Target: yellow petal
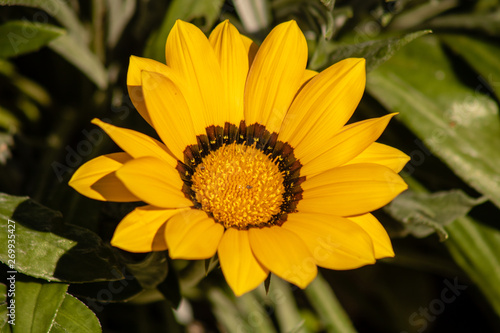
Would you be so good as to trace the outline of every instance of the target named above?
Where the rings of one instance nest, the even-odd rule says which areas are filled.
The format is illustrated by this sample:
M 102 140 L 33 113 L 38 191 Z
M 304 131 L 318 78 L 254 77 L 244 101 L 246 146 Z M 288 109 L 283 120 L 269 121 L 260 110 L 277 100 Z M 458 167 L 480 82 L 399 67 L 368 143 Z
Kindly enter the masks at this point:
M 375 255 L 376 259 L 388 257 L 394 257 L 394 252 L 392 246 L 391 241 L 385 229 L 375 217 L 371 214 L 365 214 L 361 215 L 352 217 L 348 217 L 348 219 L 355 223 L 365 230 L 367 234 L 369 234 L 373 241 Z
M 324 141 L 321 148 L 316 150 L 308 149 L 305 152 L 304 149 L 295 150 L 296 155 L 304 166 L 301 170 L 301 175 L 311 176 L 344 164 L 358 155 L 375 141 L 383 132 L 389 121 L 395 114 L 395 113 L 378 118 L 370 119 L 354 123 L 347 126 L 333 137 Z
M 181 209 L 165 209 L 147 205 L 141 207 L 137 207 L 122 220 L 118 225 L 111 241 L 111 245 L 130 252 L 139 253 L 144 253 L 154 251 L 162 251 L 167 249 L 164 232 L 167 220 L 176 214 L 185 211 Z
M 146 135 L 136 131 L 128 129 L 117 127 L 102 121 L 96 118 L 93 118 L 92 123 L 102 128 L 111 138 L 117 145 L 134 158 L 137 158 L 147 156 L 153 156 L 167 162 L 170 166 L 174 167 L 177 165 L 177 161 L 173 157 L 165 145 L 158 141 Z
M 195 130 L 192 117 L 187 103 L 181 91 L 173 81 L 163 75 L 151 72 L 143 71 L 143 92 L 146 99 L 146 103 L 153 125 L 160 137 L 177 159 L 182 161 L 184 157 L 183 153 L 187 145 L 197 144 L 196 135 L 204 132 L 204 128 L 199 119 L 195 119 L 198 126 L 197 130 Z
M 285 115 L 302 82 L 307 60 L 307 44 L 305 38 L 294 20 L 281 24 L 274 28 L 259 48 L 250 70 L 245 90 L 245 117 L 247 125 L 258 123 L 265 125 L 270 132 L 278 132 Z
M 192 209 L 176 215 L 168 221 L 165 234 L 169 250 L 170 257 L 174 259 L 205 259 L 210 258 L 216 253 L 219 243 L 224 232 L 224 228 L 221 224 L 217 223 L 204 212 L 196 209 Z
M 318 74 L 318 72 L 311 70 L 306 69 L 302 78 L 299 90 L 297 91 L 296 96 L 297 96 L 304 87 Z M 293 122 L 293 119 L 297 117 L 293 116 L 289 116 L 287 115 L 283 121 L 282 125 L 280 126 L 285 126 L 284 122 Z
M 375 164 L 354 164 L 336 168 L 306 179 L 301 185 L 304 191 L 302 200 L 299 201 L 297 208 L 299 212 L 325 213 L 340 216 L 346 216 L 361 215 L 382 207 L 407 188 L 407 186 L 401 177 L 393 171 L 387 167 Z
M 143 201 L 154 206 L 165 208 L 180 208 L 192 206 L 192 201 L 186 198 L 181 190 L 183 186 L 183 183 L 179 176 L 178 171 L 160 159 L 153 157 L 140 157 L 124 164 L 116 173 L 117 176 L 130 191 Z
M 258 46 L 253 40 L 243 35 L 240 35 L 244 45 L 248 58 L 249 67 L 251 66 L 256 55 L 259 47 Z
M 223 84 L 220 66 L 216 57 L 213 49 L 203 32 L 195 26 L 189 23 L 177 20 L 169 34 L 166 45 L 166 59 L 167 65 L 173 69 L 185 82 L 189 89 L 183 92 L 185 97 L 189 104 L 191 111 L 197 111 L 204 121 L 206 126 L 213 125 L 223 126 L 225 121 L 224 116 L 228 109 L 223 94 Z
M 349 58 L 335 64 L 315 76 L 300 92 L 292 104 L 281 129 L 279 135 L 280 140 L 288 143 L 300 150 L 315 150 L 322 146 L 325 140 L 337 132 L 348 120 L 356 108 L 363 94 L 365 86 L 365 59 Z
M 112 153 L 114 154 L 103 155 L 89 161 L 82 165 L 73 175 L 68 184 L 81 194 L 90 198 L 103 201 L 130 202 L 139 201 L 141 200 L 131 193 L 115 175 L 115 171 L 119 169 L 126 162 L 133 158 L 125 153 Z
M 238 125 L 243 118 L 243 105 L 245 84 L 249 68 L 248 54 L 246 48 L 238 31 L 227 19 L 216 27 L 210 35 L 209 41 L 213 48 L 220 65 L 221 69 L 224 86 L 223 94 L 227 101 L 228 108 L 224 118 L 231 123 Z
M 391 169 L 397 173 L 401 171 L 410 159 L 410 157 L 401 151 L 397 149 L 380 143 L 374 142 L 364 150 L 364 151 L 354 158 L 343 165 L 366 163 L 371 163 L 383 165 Z
M 130 98 L 136 108 L 143 118 L 151 125 L 152 125 L 151 119 L 145 104 L 144 97 L 142 91 L 142 83 L 141 72 L 144 71 L 156 72 L 168 76 L 172 76 L 173 74 L 172 70 L 166 65 L 151 59 L 143 58 L 135 56 L 131 56 L 130 58 L 127 76 L 127 86 Z
M 218 249 L 218 255 L 220 264 L 224 275 L 228 284 L 236 295 L 239 296 L 254 289 L 264 281 L 270 272 L 259 263 L 252 252 L 249 241 L 248 230 L 239 230 L 232 228 L 228 228 L 225 232 L 220 242 Z
M 306 69 L 303 75 L 302 80 L 301 86 L 305 85 L 306 84 L 317 75 L 319 73 L 313 70 Z
M 281 278 L 298 286 L 304 288 L 316 277 L 317 271 L 316 261 L 302 240 L 295 233 L 278 226 L 274 226 L 267 228 L 249 228 L 249 235 L 250 245 L 255 256 L 262 265 Z
M 302 213 L 289 214 L 287 220 L 282 227 L 293 232 L 301 238 L 306 245 L 313 256 L 318 266 L 327 268 L 340 270 L 357 268 L 375 262 L 373 242 L 369 234 L 363 229 L 355 223 L 345 218 L 324 214 Z

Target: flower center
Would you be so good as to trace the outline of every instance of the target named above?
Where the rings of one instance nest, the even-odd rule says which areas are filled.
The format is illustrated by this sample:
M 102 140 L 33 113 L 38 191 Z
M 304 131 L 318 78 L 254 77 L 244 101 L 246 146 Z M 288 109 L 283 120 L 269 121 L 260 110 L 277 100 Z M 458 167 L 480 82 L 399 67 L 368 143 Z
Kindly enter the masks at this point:
M 228 228 L 246 229 L 250 227 L 259 227 L 272 224 L 273 217 L 280 213 L 285 191 L 283 174 L 272 159 L 254 146 L 248 146 L 244 144 L 232 143 L 220 147 L 203 158 L 201 163 L 197 165 L 191 179 L 196 198 L 201 205 L 203 210 L 213 215 L 214 219 Z

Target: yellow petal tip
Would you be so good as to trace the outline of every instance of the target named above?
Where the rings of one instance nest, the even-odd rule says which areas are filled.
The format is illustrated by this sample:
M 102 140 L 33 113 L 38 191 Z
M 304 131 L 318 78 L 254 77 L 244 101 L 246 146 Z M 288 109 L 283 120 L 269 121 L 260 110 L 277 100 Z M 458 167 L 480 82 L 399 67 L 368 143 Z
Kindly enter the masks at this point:
M 99 125 L 103 123 L 100 119 L 96 118 L 93 118 L 91 121 L 91 123 L 99 126 Z

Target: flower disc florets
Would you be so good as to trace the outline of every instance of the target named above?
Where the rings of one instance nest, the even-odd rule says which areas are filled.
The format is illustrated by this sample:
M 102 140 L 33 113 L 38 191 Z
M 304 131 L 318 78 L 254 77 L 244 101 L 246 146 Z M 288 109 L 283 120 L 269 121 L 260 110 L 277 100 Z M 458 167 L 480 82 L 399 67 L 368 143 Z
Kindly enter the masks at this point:
M 283 183 L 284 178 L 277 165 L 260 150 L 252 146 L 233 143 L 224 146 L 204 157 L 202 163 L 198 165 L 192 178 L 192 188 L 196 193 L 196 199 L 205 211 L 212 214 L 215 220 L 222 224 L 227 228 L 232 227 L 239 229 L 267 225 L 281 210 L 285 189 Z

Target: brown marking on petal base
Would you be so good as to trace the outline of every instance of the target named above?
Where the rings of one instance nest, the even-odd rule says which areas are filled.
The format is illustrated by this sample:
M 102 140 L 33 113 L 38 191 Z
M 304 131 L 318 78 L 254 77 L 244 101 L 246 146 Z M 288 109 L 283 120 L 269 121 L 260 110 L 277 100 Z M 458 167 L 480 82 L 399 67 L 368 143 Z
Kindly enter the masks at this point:
M 219 126 L 210 126 L 206 128 L 206 134 L 197 136 L 197 144 L 188 146 L 184 149 L 184 163 L 178 162 L 177 169 L 184 183 L 183 190 L 186 197 L 193 201 L 195 207 L 200 209 L 204 208 L 196 198 L 196 191 L 194 191 L 192 178 L 196 171 L 198 166 L 203 163 L 204 158 L 222 147 L 234 144 L 252 147 L 259 150 L 276 164 L 283 177 L 283 183 L 284 191 L 282 195 L 283 199 L 278 213 L 273 215 L 266 223 L 250 224 L 246 226 L 230 226 L 242 229 L 247 229 L 253 227 L 266 227 L 274 225 L 281 225 L 286 221 L 288 213 L 296 212 L 297 203 L 302 199 L 302 190 L 301 186 L 306 176 L 300 176 L 301 164 L 294 154 L 294 149 L 288 143 L 279 141 L 277 133 L 270 133 L 263 125 L 256 123 L 247 126 L 243 120 L 239 125 L 225 123 L 223 127 Z M 253 189 L 252 185 L 249 190 Z

